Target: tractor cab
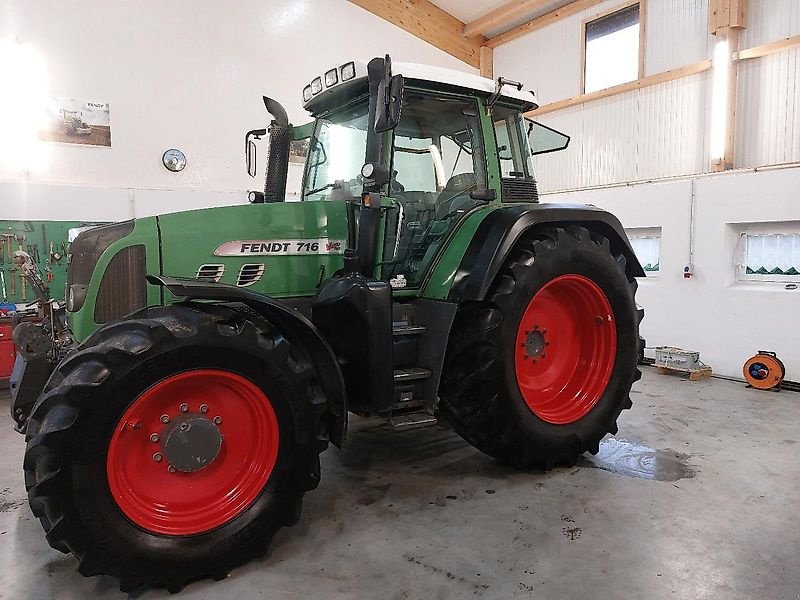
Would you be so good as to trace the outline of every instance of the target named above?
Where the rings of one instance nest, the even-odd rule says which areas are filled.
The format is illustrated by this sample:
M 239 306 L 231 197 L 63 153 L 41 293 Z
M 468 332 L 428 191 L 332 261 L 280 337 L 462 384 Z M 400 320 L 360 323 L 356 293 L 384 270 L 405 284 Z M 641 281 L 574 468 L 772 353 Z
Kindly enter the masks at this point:
M 394 288 L 420 288 L 445 239 L 470 214 L 493 202 L 539 202 L 531 156 L 567 147 L 569 137 L 525 118 L 524 113 L 538 106 L 533 92 L 524 90 L 521 84 L 500 78 L 497 82 L 457 71 L 407 63 L 392 64 L 388 57 L 368 62 L 352 61 L 316 77 L 303 90 L 304 107 L 316 119 L 311 125 L 292 129 L 292 139 L 308 141 L 300 201 L 342 201 L 349 205 L 351 247 L 357 251 L 356 220 L 365 203 L 382 209 L 378 248 L 361 248 L 363 272 L 391 282 Z

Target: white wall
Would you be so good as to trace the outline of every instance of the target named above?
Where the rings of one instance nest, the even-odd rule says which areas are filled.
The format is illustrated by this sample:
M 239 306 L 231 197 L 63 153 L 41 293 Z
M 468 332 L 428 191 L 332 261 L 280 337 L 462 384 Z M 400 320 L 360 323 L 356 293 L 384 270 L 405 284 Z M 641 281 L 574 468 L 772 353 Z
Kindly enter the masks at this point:
M 473 68 L 345 0 L 238 0 L 234 2 L 199 0 L 108 2 L 97 0 L 0 0 L 0 40 L 16 39 L 37 49 L 45 61 L 51 94 L 111 103 L 112 149 L 62 144 L 44 144 L 49 156 L 45 169 L 26 175 L 0 164 L 0 218 L 55 218 L 118 219 L 189 208 L 245 201 L 246 189 L 259 189 L 264 183 L 244 174 L 243 137 L 246 131 L 269 123 L 260 95 L 267 94 L 282 102 L 296 125 L 308 120 L 301 106 L 301 89 L 316 75 L 350 60 L 390 53 L 397 61 L 425 63 L 476 72 Z M 189 163 L 181 173 L 171 173 L 161 165 L 161 155 L 170 146 L 182 149 Z M 292 167 L 290 187 L 297 187 L 297 167 Z
M 662 232 L 660 274 L 641 283 L 638 299 L 647 312 L 641 328 L 650 345 L 671 345 L 698 350 L 718 374 L 741 377 L 742 363 L 759 349 L 776 351 L 786 362 L 789 379 L 800 379 L 800 349 L 795 326 L 800 305 L 800 291 L 786 290 L 782 284 L 735 282 L 733 256 L 739 223 L 797 221 L 800 216 L 800 168 L 754 172 L 751 167 L 800 162 L 800 49 L 740 63 L 737 100 L 736 166 L 742 170 L 719 175 L 706 175 L 710 162 L 709 149 L 711 73 L 707 72 L 541 116 L 541 121 L 573 136 L 568 151 L 536 157 L 536 169 L 544 200 L 593 203 L 612 211 L 626 227 L 660 227 Z M 495 49 L 495 74 L 521 79 L 535 88 L 543 104 L 580 95 L 581 21 L 621 3 L 611 0 Z M 714 38 L 707 33 L 708 0 L 646 0 L 645 75 L 650 75 L 712 58 Z M 741 49 L 800 34 L 800 3 L 796 0 L 754 0 L 748 3 L 748 27 L 741 35 Z M 689 236 L 692 189 L 695 197 L 695 230 L 694 277 L 684 280 L 683 270 L 689 261 Z
M 541 121 L 573 136 L 571 147 L 565 152 L 542 157 L 538 164 L 542 190 L 550 191 L 708 172 L 710 160 L 709 151 L 711 73 L 696 75 L 541 116 Z M 736 167 L 751 167 L 800 161 L 800 50 L 796 49 L 740 63 L 737 100 Z M 620 0 L 610 0 L 494 49 L 495 73 L 520 79 L 533 86 L 543 104 L 580 95 L 581 21 L 620 4 Z M 645 75 L 651 75 L 712 58 L 714 38 L 707 33 L 708 0 L 650 0 L 646 1 L 645 55 Z M 748 2 L 747 28 L 741 36 L 741 49 L 800 34 L 800 3 L 795 0 L 761 0 Z
M 619 216 L 626 228 L 662 227 L 660 273 L 641 281 L 636 299 L 646 310 L 641 328 L 649 346 L 670 345 L 699 351 L 702 359 L 721 375 L 740 377 L 743 362 L 758 350 L 775 350 L 786 364 L 788 379 L 800 379 L 800 349 L 797 325 L 800 308 L 800 290 L 786 290 L 784 284 L 761 282 L 737 282 L 735 277 L 734 254 L 740 224 L 800 219 L 800 167 L 777 170 L 746 171 L 673 180 L 549 194 L 542 201 L 592 203 Z M 693 185 L 695 200 L 694 276 L 687 280 L 682 271 L 689 261 L 689 233 Z

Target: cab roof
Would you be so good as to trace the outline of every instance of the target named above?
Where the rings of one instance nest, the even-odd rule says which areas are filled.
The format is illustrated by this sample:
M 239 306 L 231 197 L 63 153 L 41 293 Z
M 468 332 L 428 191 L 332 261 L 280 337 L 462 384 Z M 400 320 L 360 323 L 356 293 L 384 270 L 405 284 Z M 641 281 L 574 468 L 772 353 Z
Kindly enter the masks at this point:
M 472 92 L 487 97 L 495 92 L 495 80 L 457 70 L 414 63 L 392 62 L 392 75 L 403 75 L 407 83 L 415 81 L 427 84 L 435 84 L 443 89 Z M 338 106 L 346 100 L 367 92 L 368 87 L 367 70 L 367 60 L 353 60 L 355 76 L 347 81 L 342 81 L 338 75 L 346 64 L 328 71 L 337 71 L 337 82 L 329 86 L 325 85 L 326 78 L 324 73 L 319 76 L 322 89 L 303 105 L 312 115 L 316 116 Z M 531 110 L 540 106 L 533 90 L 520 89 L 506 84 L 501 91 L 500 98 L 519 106 L 522 111 Z

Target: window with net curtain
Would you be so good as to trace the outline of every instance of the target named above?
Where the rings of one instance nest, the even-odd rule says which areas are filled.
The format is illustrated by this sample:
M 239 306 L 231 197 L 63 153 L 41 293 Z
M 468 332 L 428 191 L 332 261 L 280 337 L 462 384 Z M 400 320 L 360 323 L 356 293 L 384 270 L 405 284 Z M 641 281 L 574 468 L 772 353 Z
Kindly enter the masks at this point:
M 585 28 L 584 65 L 584 94 L 636 80 L 639 76 L 640 34 L 640 4 L 636 3 L 617 11 L 586 23 Z
M 800 233 L 789 232 L 771 233 L 757 233 L 741 232 L 737 252 L 737 258 L 736 262 L 739 268 L 739 277 L 746 280 L 786 282 L 800 282 Z
M 626 229 L 626 233 L 636 256 L 642 266 L 644 271 L 649 275 L 659 274 L 660 270 L 661 228 L 636 228 Z

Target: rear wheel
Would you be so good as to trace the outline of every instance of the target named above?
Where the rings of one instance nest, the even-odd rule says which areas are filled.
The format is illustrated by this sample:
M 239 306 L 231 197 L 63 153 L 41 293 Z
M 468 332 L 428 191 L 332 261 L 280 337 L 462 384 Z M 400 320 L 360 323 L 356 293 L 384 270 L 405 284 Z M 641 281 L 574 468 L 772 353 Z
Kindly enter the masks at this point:
M 608 239 L 581 227 L 557 228 L 552 226 L 529 235 L 518 244 L 494 283 L 486 301 L 463 306 L 454 325 L 445 363 L 440 407 L 444 416 L 467 441 L 496 459 L 519 466 L 536 465 L 547 469 L 561 465 L 573 465 L 581 452 L 597 453 L 599 442 L 607 433 L 617 433 L 616 421 L 622 409 L 630 408 L 629 388 L 641 375 L 636 367 L 640 343 L 638 326 L 643 314 L 635 305 L 636 280 L 627 274 L 625 256 L 613 252 Z
M 158 585 L 177 592 L 186 582 L 205 577 L 222 578 L 234 567 L 266 552 L 274 531 L 298 520 L 303 493 L 319 484 L 319 453 L 328 445 L 320 422 L 326 405 L 312 366 L 299 348 L 293 346 L 268 324 L 215 305 L 185 305 L 149 309 L 99 330 L 56 370 L 31 415 L 24 467 L 31 508 L 45 528 L 51 547 L 77 555 L 83 575 L 108 574 L 119 578 L 124 591 Z

